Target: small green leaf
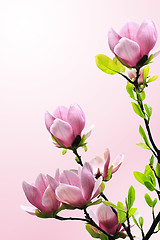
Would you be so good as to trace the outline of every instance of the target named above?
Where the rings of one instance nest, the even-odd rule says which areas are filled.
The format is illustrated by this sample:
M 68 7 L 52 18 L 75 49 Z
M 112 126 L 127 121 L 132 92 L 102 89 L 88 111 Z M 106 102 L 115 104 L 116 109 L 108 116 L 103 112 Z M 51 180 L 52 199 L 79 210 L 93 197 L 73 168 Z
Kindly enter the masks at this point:
M 160 229 L 160 222 L 159 220 L 158 227 L 158 232 Z
M 102 199 L 99 199 L 93 202 L 90 202 L 86 204 L 87 207 L 100 204 L 102 201 Z
M 144 130 L 140 124 L 139 127 L 139 132 L 141 136 L 144 140 L 147 146 L 150 147 L 150 145 L 148 141 L 147 137 Z
M 117 204 L 117 211 L 118 219 L 118 223 L 121 224 L 126 221 L 126 213 L 124 209 L 123 203 L 118 201 Z
M 149 207 L 152 207 L 153 205 L 153 203 L 151 197 L 150 198 L 149 194 L 146 193 L 144 197 L 145 197 L 145 200 Z
M 104 181 L 109 181 L 111 179 L 112 175 L 112 172 L 113 166 L 112 164 L 108 170 L 108 174 L 107 178 L 104 179 Z
M 67 153 L 67 149 L 63 149 L 62 151 L 62 155 L 65 155 Z
M 100 238 L 102 240 L 109 240 L 108 236 L 106 235 L 102 232 L 101 231 Z
M 101 194 L 104 190 L 105 188 L 105 184 L 102 180 L 101 187 Z
M 35 211 L 35 215 L 40 218 L 51 218 L 51 215 L 47 214 L 49 213 L 44 213 L 40 212 L 37 208 Z
M 124 233 L 122 232 L 120 232 L 116 235 L 115 239 L 121 238 L 124 239 L 128 236 Z
M 122 72 L 124 68 L 122 70 L 122 67 L 114 61 L 107 56 L 103 54 L 99 54 L 95 56 L 96 63 L 98 68 L 102 70 L 104 72 L 108 74 L 114 75 L 114 74 Z
M 145 97 L 146 97 L 144 89 L 140 94 L 142 102 L 143 100 L 144 102 Z
M 150 64 L 153 58 L 153 54 L 151 54 L 144 64 L 145 65 L 149 64 L 149 62 Z
M 84 134 L 81 139 L 81 142 L 80 140 L 79 146 L 81 146 L 85 143 L 86 139 L 86 135 Z
M 156 174 L 158 177 L 159 179 L 160 177 L 160 163 L 157 163 L 155 170 Z
M 131 102 L 132 104 L 133 109 L 135 113 L 144 119 L 145 119 L 145 116 L 139 106 L 140 105 L 135 104 L 137 103 Z
M 150 181 L 145 181 L 144 184 L 147 188 L 148 190 L 152 191 L 156 190 L 155 189 L 153 185 Z
M 113 61 L 117 66 L 119 69 L 119 70 L 121 73 L 125 72 L 125 66 L 116 58 L 118 57 L 114 57 L 113 60 Z
M 114 204 L 108 201 L 104 201 L 102 202 L 106 205 L 117 209 L 117 206 Z
M 141 229 L 143 226 L 144 221 L 143 217 L 139 217 L 139 222 Z
M 156 79 L 160 76 L 157 75 L 155 75 L 151 77 L 147 82 L 148 83 L 152 82 L 156 80 L 158 80 Z
M 140 227 L 134 215 L 132 215 L 133 220 L 135 224 L 136 224 L 139 229 Z
M 150 118 L 152 114 L 152 107 L 147 104 L 144 104 L 144 107 L 148 117 L 150 120 Z
M 132 99 L 136 100 L 134 95 L 133 86 L 132 84 L 127 81 L 126 89 L 129 95 Z
M 153 209 L 157 203 L 157 198 L 155 198 L 153 202 Z
M 151 165 L 146 165 L 145 169 L 144 174 L 146 177 L 148 181 L 152 183 L 155 188 L 156 186 L 156 180 L 153 172 L 150 166 Z
M 97 231 L 94 231 L 92 227 L 90 226 L 92 225 L 86 224 L 86 229 L 93 238 L 99 238 L 100 236 L 101 235 L 95 232 Z
M 150 159 L 150 163 L 153 167 L 154 161 L 154 156 L 152 155 Z
M 128 216 L 129 218 L 134 215 L 134 214 L 137 210 L 137 208 L 131 208 L 130 210 L 129 208 Z
M 136 171 L 133 172 L 135 178 L 136 178 L 137 181 L 144 185 L 144 181 L 146 181 L 147 180 L 144 174 L 140 172 Z
M 136 145 L 144 149 L 150 150 L 150 149 L 145 143 L 139 142 L 140 143 L 136 143 Z
M 88 149 L 87 146 L 88 145 L 83 145 L 82 148 L 83 148 L 86 153 Z
M 129 189 L 128 194 L 128 208 L 129 210 L 132 206 L 135 200 L 135 190 L 133 186 L 132 185 Z
M 148 78 L 149 70 L 149 65 L 146 65 L 143 69 L 143 78 L 146 83 L 147 76 Z

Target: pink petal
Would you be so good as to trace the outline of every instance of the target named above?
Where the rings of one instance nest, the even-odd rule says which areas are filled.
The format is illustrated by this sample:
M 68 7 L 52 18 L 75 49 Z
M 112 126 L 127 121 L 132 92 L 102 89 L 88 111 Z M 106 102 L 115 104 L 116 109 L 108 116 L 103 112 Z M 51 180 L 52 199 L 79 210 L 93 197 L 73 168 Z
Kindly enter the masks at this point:
M 67 121 L 68 108 L 64 106 L 58 106 L 54 112 L 53 115 L 54 117 L 62 120 Z
M 116 158 L 112 164 L 113 165 L 112 174 L 116 172 L 118 170 L 122 163 L 124 158 L 124 155 L 123 154 L 119 154 Z
M 89 163 L 86 162 L 83 167 L 81 171 L 81 185 L 84 198 L 85 200 L 86 198 L 86 201 L 90 200 L 92 193 L 94 188 L 95 182 L 91 167 L 89 164 Z
M 130 70 L 128 70 L 128 75 L 131 80 L 134 79 L 135 81 L 136 74 L 136 70 L 134 69 Z
M 110 48 L 113 53 L 114 53 L 114 49 L 115 47 L 118 43 L 121 38 L 121 36 L 115 32 L 111 27 L 110 30 L 108 32 L 108 43 Z
M 38 190 L 39 188 L 39 190 L 42 194 L 42 196 L 47 187 L 49 183 L 45 175 L 41 174 L 39 174 L 35 182 L 35 186 Z
M 42 195 L 40 191 L 35 187 L 25 182 L 22 183 L 23 190 L 27 198 L 30 203 L 41 211 L 43 212 L 44 208 L 42 205 Z
M 91 125 L 91 126 L 87 131 L 85 134 L 86 138 L 90 137 L 91 134 L 94 127 L 94 125 Z
M 59 119 L 55 119 L 55 120 L 50 129 L 50 131 L 55 137 L 59 139 L 61 143 L 65 145 L 66 147 L 70 147 L 71 146 L 74 139 L 73 132 L 72 128 L 69 123 L 65 122 L 64 121 Z
M 94 189 L 93 190 L 91 199 L 92 199 L 99 195 L 101 190 L 102 177 L 99 177 L 97 181 L 95 183 Z
M 48 180 L 51 187 L 54 193 L 56 191 L 54 190 L 58 187 L 59 183 L 58 181 L 57 183 L 57 180 L 48 175 L 47 176 Z
M 81 206 L 85 205 L 86 201 L 85 201 L 79 188 L 78 187 L 64 184 L 60 184 L 57 188 L 55 192 L 58 200 L 61 202 L 68 204 L 74 207 L 83 207 Z
M 68 111 L 68 115 L 67 120 L 68 122 L 72 127 L 74 134 L 75 138 L 77 135 L 81 135 L 81 133 L 85 125 L 85 116 L 82 110 L 79 105 L 75 104 L 72 104 L 69 109 Z
M 42 203 L 45 208 L 45 211 L 48 212 L 54 212 L 58 209 L 60 204 L 58 200 L 57 201 L 55 193 L 52 190 L 50 186 L 49 185 L 43 195 L 42 199 Z
M 114 51 L 117 56 L 119 57 L 126 63 L 131 67 L 136 66 L 136 65 L 141 58 L 140 52 L 140 48 L 138 44 L 135 42 L 124 37 L 125 38 L 121 38 L 119 42 L 115 47 Z
M 74 172 L 70 170 L 70 171 L 65 170 L 60 176 L 60 183 L 62 183 L 70 185 L 77 186 L 79 189 L 80 187 L 80 179 L 78 175 Z
M 160 50 L 158 50 L 154 53 L 153 54 L 153 58 L 157 57 L 160 53 Z
M 97 174 L 99 168 L 100 172 L 101 173 L 102 173 L 104 168 L 104 164 L 105 164 L 104 160 L 98 156 L 95 157 L 95 158 L 90 161 L 90 165 L 92 166 L 94 176 L 96 174 Z
M 154 47 L 157 40 L 158 35 L 156 27 L 152 20 L 148 19 L 146 19 L 141 25 L 138 32 L 137 33 L 137 43 L 139 44 L 141 51 L 141 57 L 145 56 L 143 55 L 148 55 L 151 49 Z
M 45 124 L 48 131 L 50 132 L 50 128 L 53 123 L 53 121 L 56 119 L 47 111 L 45 114 Z
M 27 206 L 21 205 L 21 207 L 20 205 L 21 209 L 32 215 L 35 215 L 35 210 L 37 209 L 33 207 L 29 207 Z
M 110 153 L 108 148 L 107 148 L 104 153 L 105 164 L 104 165 L 103 175 L 102 176 L 104 179 L 107 178 L 108 174 L 108 172 L 110 161 Z
M 58 183 L 59 182 L 60 172 L 59 174 L 59 169 L 57 169 L 55 175 L 55 179 Z
M 134 22 L 128 22 L 121 28 L 120 32 L 120 36 L 123 37 L 129 38 L 131 40 L 136 41 L 136 35 L 140 26 L 138 26 L 140 25 Z

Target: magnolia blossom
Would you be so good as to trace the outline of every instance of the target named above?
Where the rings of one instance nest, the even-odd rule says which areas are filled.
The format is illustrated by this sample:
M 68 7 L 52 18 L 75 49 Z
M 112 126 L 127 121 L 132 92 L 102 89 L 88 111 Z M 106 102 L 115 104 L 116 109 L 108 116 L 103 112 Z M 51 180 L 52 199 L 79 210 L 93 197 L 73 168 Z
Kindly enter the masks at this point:
M 52 214 L 57 211 L 60 206 L 60 202 L 57 199 L 55 194 L 55 190 L 58 185 L 57 179 L 56 181 L 57 176 L 56 175 L 55 179 L 49 176 L 49 179 L 44 175 L 43 174 L 39 174 L 34 184 L 31 185 L 24 181 L 22 185 L 24 192 L 28 200 L 35 208 L 33 208 L 22 206 L 23 209 L 32 214 L 35 215 L 35 209 L 37 209 L 41 212 L 43 213 Z M 52 186 L 49 184 L 49 180 Z
M 66 147 L 71 147 L 77 136 L 81 137 L 81 133 L 84 128 L 85 124 L 85 116 L 82 110 L 79 105 L 75 104 L 71 104 L 69 108 L 68 108 L 64 106 L 58 106 L 52 115 L 48 112 L 45 113 L 45 123 L 48 130 L 53 136 L 57 138 L 60 143 L 55 145 L 59 146 L 62 144 L 62 145 Z M 91 134 L 89 133 L 88 133 L 87 137 Z
M 137 23 L 133 22 L 128 22 L 121 28 L 120 33 L 121 34 L 118 34 L 111 28 L 108 33 L 108 40 L 109 46 L 111 50 L 118 58 L 125 65 L 127 65 L 131 67 L 135 67 L 139 61 L 143 58 L 144 55 L 148 56 L 153 47 L 154 47 L 157 40 L 158 35 L 157 30 L 153 21 L 149 19 L 145 19 L 140 26 Z
M 110 153 L 108 148 L 107 148 L 104 153 L 104 160 L 98 156 L 91 160 L 90 163 L 93 169 L 93 173 L 95 174 L 96 178 L 97 178 L 102 175 L 103 179 L 106 179 L 108 176 L 108 171 L 111 166 L 113 166 L 111 174 L 115 173 L 118 170 L 121 165 L 124 158 L 124 155 L 122 154 L 117 155 L 117 156 L 114 161 L 110 164 Z
M 60 176 L 59 180 L 60 180 L 59 186 L 57 187 L 55 192 L 58 200 L 62 202 L 63 203 L 79 208 L 84 206 L 85 204 L 89 202 L 99 194 L 101 189 L 101 184 L 102 180 L 100 177 L 95 183 L 95 181 L 92 169 L 89 163 L 85 163 L 83 167 L 78 169 L 80 170 L 79 171 L 67 170 L 63 172 Z

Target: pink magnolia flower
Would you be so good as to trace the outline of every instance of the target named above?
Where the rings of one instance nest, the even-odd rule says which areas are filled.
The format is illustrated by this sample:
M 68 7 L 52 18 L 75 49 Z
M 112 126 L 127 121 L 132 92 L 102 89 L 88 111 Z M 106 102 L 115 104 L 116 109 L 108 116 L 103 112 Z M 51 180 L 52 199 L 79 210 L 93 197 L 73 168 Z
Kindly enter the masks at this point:
M 157 30 L 155 25 L 151 19 L 145 19 L 140 26 L 137 23 L 133 22 L 128 22 L 121 28 L 120 33 L 121 34 L 118 34 L 111 28 L 108 33 L 108 40 L 109 46 L 111 50 L 118 58 L 125 65 L 127 65 L 131 67 L 136 67 L 137 64 L 143 57 L 145 54 L 148 58 L 149 53 L 153 47 L 154 47 L 157 40 L 158 35 Z
M 79 172 L 73 170 L 67 171 L 67 170 L 63 172 L 60 176 L 60 183 L 55 192 L 57 197 L 57 199 L 63 203 L 79 208 L 84 206 L 85 204 L 89 202 L 99 194 L 101 189 L 101 184 L 102 180 L 100 177 L 95 183 L 95 181 L 92 169 L 89 163 L 85 163 L 83 167 L 79 168 Z
M 85 116 L 82 110 L 79 105 L 75 104 L 71 104 L 69 108 L 68 108 L 64 106 L 58 106 L 52 115 L 48 112 L 45 113 L 45 123 L 48 130 L 52 135 L 58 139 L 59 143 L 60 144 L 56 143 L 57 146 L 63 145 L 66 147 L 71 147 L 77 136 L 80 136 L 81 139 L 81 133 L 84 128 L 85 124 Z M 87 137 L 91 134 L 89 133 L 88 132 Z
M 106 206 L 105 204 L 100 204 L 97 210 L 96 215 L 91 209 L 89 212 L 90 217 L 91 217 L 98 226 L 106 232 L 111 235 L 115 235 L 115 233 L 118 234 L 118 233 L 123 231 L 123 228 L 121 231 L 121 224 L 119 227 L 118 226 L 118 218 L 114 212 L 112 210 L 110 206 Z M 102 232 L 95 227 L 91 226 L 92 230 L 96 233 L 99 234 Z
M 23 206 L 21 207 L 29 213 L 35 215 L 35 210 L 37 209 L 41 212 L 43 213 L 52 214 L 57 211 L 60 206 L 60 202 L 57 199 L 55 194 L 55 190 L 58 185 L 57 179 L 56 181 L 57 176 L 56 175 L 55 179 L 49 176 L 50 182 L 52 185 L 52 189 L 49 183 L 48 179 L 45 175 L 41 174 L 39 174 L 34 184 L 31 185 L 24 181 L 22 184 L 23 190 L 28 200 L 35 208 L 32 208 Z
M 124 158 L 124 155 L 122 154 L 117 155 L 116 159 L 110 164 L 110 153 L 108 148 L 107 148 L 104 153 L 104 160 L 98 156 L 91 160 L 90 163 L 93 169 L 93 172 L 96 178 L 102 176 L 104 180 L 108 177 L 108 171 L 111 166 L 113 166 L 112 170 L 112 174 L 116 172 L 119 168 L 121 165 Z
M 133 69 L 128 71 L 128 75 L 131 80 L 135 80 L 136 76 L 136 69 Z M 143 69 L 141 68 L 139 73 L 140 75 L 138 79 L 138 84 L 140 85 L 144 83 L 143 74 Z

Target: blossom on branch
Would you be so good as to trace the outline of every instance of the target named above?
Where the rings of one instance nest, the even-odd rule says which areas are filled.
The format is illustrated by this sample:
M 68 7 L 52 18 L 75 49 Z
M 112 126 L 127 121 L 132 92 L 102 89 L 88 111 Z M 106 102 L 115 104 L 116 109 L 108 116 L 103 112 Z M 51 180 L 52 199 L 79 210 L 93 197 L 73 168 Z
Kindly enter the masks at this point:
M 154 23 L 151 19 L 145 19 L 140 26 L 139 24 L 138 24 L 134 22 L 127 22 L 122 28 L 121 27 L 120 34 L 117 33 L 111 28 L 108 33 L 108 43 L 111 50 L 124 65 L 131 67 L 136 67 L 142 60 L 142 65 L 144 64 L 148 57 L 149 53 L 155 45 L 157 40 L 158 35 L 156 27 Z
M 66 170 L 61 174 L 59 179 L 60 181 L 59 185 L 56 189 L 55 192 L 58 200 L 62 202 L 63 203 L 70 205 L 74 207 L 80 208 L 84 206 L 94 198 L 100 194 L 101 188 L 101 184 L 102 180 L 100 177 L 95 183 L 95 181 L 92 169 L 89 163 L 85 163 L 84 166 L 77 171 L 71 170 Z

